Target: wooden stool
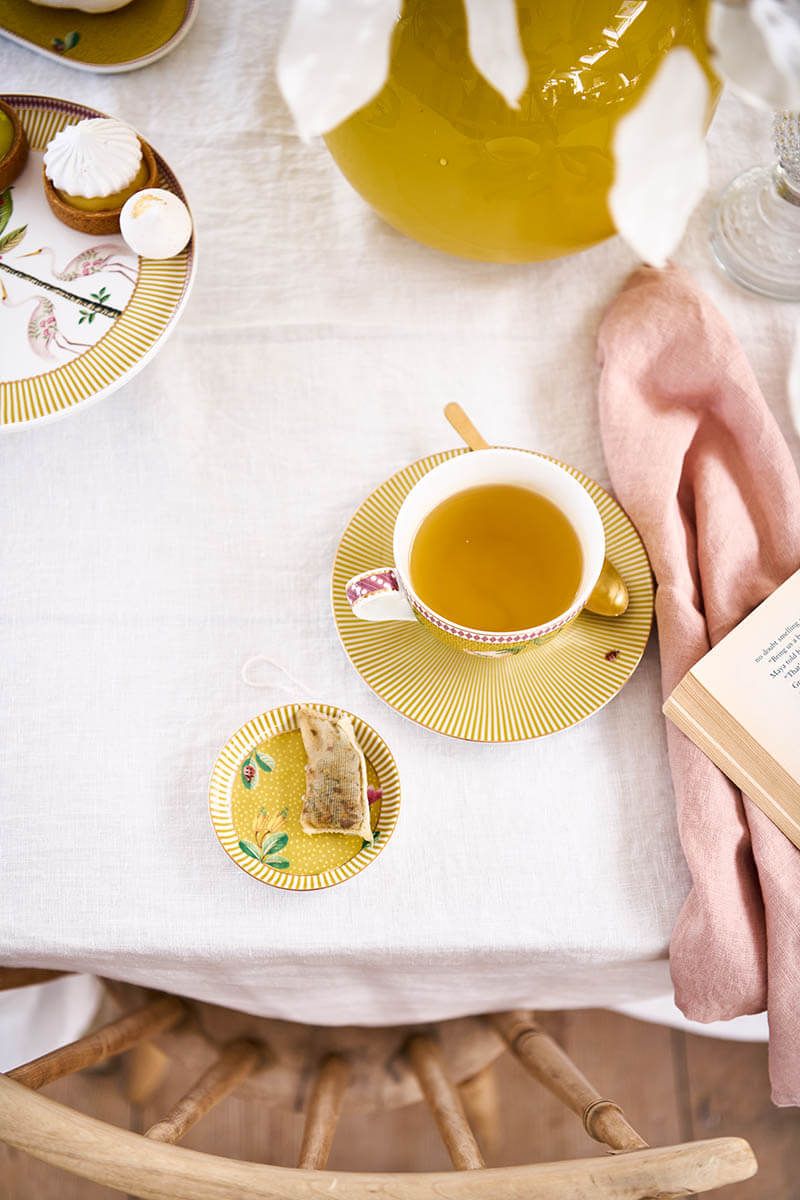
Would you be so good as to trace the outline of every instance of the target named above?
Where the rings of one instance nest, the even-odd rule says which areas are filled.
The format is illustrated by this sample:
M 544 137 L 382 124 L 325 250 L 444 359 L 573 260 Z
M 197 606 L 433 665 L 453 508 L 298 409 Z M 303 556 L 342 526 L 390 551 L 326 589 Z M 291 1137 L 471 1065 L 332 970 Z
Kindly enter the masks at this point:
M 432 1196 L 462 1200 L 670 1200 L 749 1178 L 757 1168 L 751 1147 L 739 1138 L 720 1138 L 652 1150 L 630 1125 L 617 1104 L 598 1093 L 563 1051 L 525 1011 L 423 1025 L 383 1029 L 307 1027 L 253 1017 L 182 998 L 116 984 L 107 985 L 127 1012 L 77 1041 L 0 1076 L 0 1140 L 49 1163 L 114 1189 L 154 1200 L 302 1200 L 333 1194 L 352 1200 L 428 1200 Z M 507 1047 L 523 1067 L 579 1117 L 588 1135 L 613 1153 L 603 1157 L 486 1170 L 468 1109 L 478 1132 L 490 1135 L 498 1116 L 491 1064 Z M 36 1090 L 72 1073 L 144 1045 L 159 1069 L 173 1058 L 201 1063 L 199 1077 L 180 1100 L 142 1136 L 113 1127 L 38 1095 Z M 329 1172 L 324 1170 L 344 1102 L 366 1109 L 410 1102 L 425 1099 L 457 1173 L 385 1173 Z M 203 1116 L 235 1089 L 250 1093 L 255 1101 L 284 1104 L 305 1111 L 304 1135 L 296 1170 L 236 1161 L 180 1148 L 175 1145 Z M 0 988 L 38 982 L 53 972 L 0 971 Z

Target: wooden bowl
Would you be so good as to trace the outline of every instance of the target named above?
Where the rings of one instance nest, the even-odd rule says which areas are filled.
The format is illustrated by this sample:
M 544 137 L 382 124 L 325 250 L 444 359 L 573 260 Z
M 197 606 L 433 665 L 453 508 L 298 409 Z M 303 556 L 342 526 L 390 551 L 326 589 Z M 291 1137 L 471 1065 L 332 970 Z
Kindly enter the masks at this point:
M 5 156 L 0 161 L 0 191 L 5 190 L 21 173 L 27 161 L 29 149 L 27 137 L 19 117 L 14 109 L 0 99 L 0 110 L 11 120 L 13 132 L 12 144 Z
M 43 177 L 45 194 L 50 207 L 55 216 L 66 225 L 78 231 L 92 236 L 119 233 L 121 206 L 112 209 L 92 211 L 77 209 L 63 200 L 47 176 L 43 166 Z M 153 151 L 143 139 L 139 139 L 148 175 L 140 187 L 143 189 L 157 186 L 158 176 L 158 168 Z

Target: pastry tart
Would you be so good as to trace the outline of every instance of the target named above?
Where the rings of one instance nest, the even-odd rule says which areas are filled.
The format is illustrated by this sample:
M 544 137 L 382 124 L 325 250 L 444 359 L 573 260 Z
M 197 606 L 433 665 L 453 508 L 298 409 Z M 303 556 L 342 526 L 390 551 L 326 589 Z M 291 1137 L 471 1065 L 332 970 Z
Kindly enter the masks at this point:
M 15 110 L 0 100 L 0 191 L 4 191 L 22 172 L 28 157 L 28 141 L 20 119 Z
M 157 184 L 158 170 L 153 150 L 127 125 L 111 118 L 90 118 L 65 127 L 49 142 L 44 155 L 43 175 L 46 198 L 55 216 L 69 227 L 90 235 L 120 233 L 120 214 L 125 203 L 134 193 Z

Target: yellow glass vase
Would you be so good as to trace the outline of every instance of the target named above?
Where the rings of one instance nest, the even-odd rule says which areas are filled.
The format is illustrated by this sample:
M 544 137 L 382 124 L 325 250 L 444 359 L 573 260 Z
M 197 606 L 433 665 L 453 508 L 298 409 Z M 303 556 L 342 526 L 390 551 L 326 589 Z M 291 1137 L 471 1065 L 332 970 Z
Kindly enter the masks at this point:
M 707 0 L 517 0 L 520 34 L 531 77 L 518 110 L 511 109 L 475 68 L 469 55 L 463 0 L 406 0 L 393 37 L 389 78 L 376 98 L 326 136 L 327 146 L 344 175 L 377 212 L 396 229 L 432 247 L 463 257 L 498 262 L 521 262 L 551 258 L 583 249 L 614 233 L 606 201 L 613 174 L 611 143 L 616 120 L 633 106 L 667 52 L 677 44 L 690 47 L 712 82 L 712 104 L 719 89 L 709 69 L 704 35 Z

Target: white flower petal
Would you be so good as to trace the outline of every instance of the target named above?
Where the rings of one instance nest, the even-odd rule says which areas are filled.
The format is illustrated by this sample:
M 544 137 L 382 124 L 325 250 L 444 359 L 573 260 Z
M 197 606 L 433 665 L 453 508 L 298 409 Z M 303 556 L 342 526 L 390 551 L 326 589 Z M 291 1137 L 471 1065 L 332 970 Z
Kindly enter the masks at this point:
M 529 70 L 520 39 L 516 5 L 516 0 L 464 0 L 467 17 L 470 55 L 476 67 L 484 77 L 503 97 L 510 107 L 518 108 L 520 98 L 528 84 Z
M 379 92 L 386 80 L 389 68 L 391 36 L 400 14 L 401 0 L 295 0 L 287 31 L 278 55 L 277 73 L 278 83 L 303 139 L 329 131 L 366 104 Z
M 795 429 L 800 435 L 800 324 L 798 324 L 795 337 L 794 348 L 791 361 L 788 383 L 789 409 Z
M 746 4 L 733 5 L 715 0 L 709 11 L 708 28 L 709 40 L 714 48 L 712 63 L 719 76 L 751 102 L 771 109 L 792 110 L 800 108 L 800 0 L 753 0 Z
M 613 142 L 616 175 L 609 193 L 609 208 L 618 232 L 648 264 L 663 267 L 681 240 L 689 216 L 708 186 L 708 165 L 704 134 L 709 95 L 707 79 L 693 54 L 683 46 L 670 50 L 637 105 L 617 122 Z

